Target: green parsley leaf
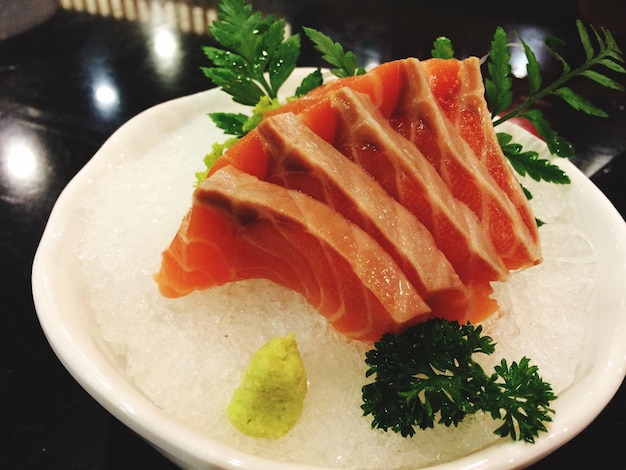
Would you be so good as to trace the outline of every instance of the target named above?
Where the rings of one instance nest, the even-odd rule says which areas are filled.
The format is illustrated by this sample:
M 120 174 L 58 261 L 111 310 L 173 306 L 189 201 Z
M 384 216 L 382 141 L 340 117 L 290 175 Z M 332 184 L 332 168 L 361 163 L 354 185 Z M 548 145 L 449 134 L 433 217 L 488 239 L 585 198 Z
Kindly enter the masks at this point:
M 495 31 L 491 45 L 491 51 L 489 55 L 488 69 L 489 77 L 485 77 L 484 82 L 487 99 L 493 116 L 497 115 L 507 110 L 511 105 L 513 98 L 510 60 L 511 56 L 508 41 L 507 35 L 503 28 L 499 27 Z
M 545 118 L 540 110 L 536 109 L 529 109 L 519 114 L 519 117 L 526 119 L 531 123 L 546 143 L 551 154 L 564 158 L 571 158 L 574 154 L 574 148 L 570 143 L 561 137 L 551 128 L 549 123 Z
M 433 44 L 433 48 L 431 52 L 433 58 L 447 59 L 451 59 L 455 57 L 455 53 L 450 39 L 446 37 L 438 37 Z
M 331 73 L 340 78 L 366 73 L 363 67 L 357 67 L 357 60 L 355 54 L 350 51 L 346 52 L 341 44 L 332 40 L 332 39 L 323 33 L 312 28 L 304 27 L 303 29 L 308 38 L 313 42 L 315 49 L 322 53 L 322 58 L 332 66 Z
M 294 35 L 287 39 L 278 46 L 276 50 L 276 54 L 272 57 L 268 68 L 271 86 L 273 91 L 270 95 L 272 98 L 276 98 L 280 88 L 295 69 L 297 60 L 300 53 L 300 36 Z
M 386 333 L 366 355 L 366 377 L 374 377 L 374 381 L 362 386 L 362 409 L 365 416 L 372 415 L 372 428 L 395 431 L 405 437 L 415 435 L 415 428 L 426 429 L 438 424 L 456 427 L 466 416 L 482 411 L 503 422 L 494 431 L 498 436 L 531 442 L 538 433 L 546 430 L 544 422 L 551 421 L 549 403 L 556 398 L 549 385 L 539 377 L 536 366 L 531 366 L 527 357 L 510 366 L 503 360 L 490 377 L 473 357 L 478 354 L 491 355 L 496 350 L 492 338 L 482 334 L 482 327 L 439 319 L 432 319 L 412 327 L 400 334 Z
M 542 79 L 540 67 L 535 55 L 531 48 L 530 48 L 526 42 L 520 39 L 527 59 L 527 67 L 526 65 L 530 93 L 536 93 L 540 88 L 542 83 Z
M 240 113 L 232 113 L 216 112 L 208 114 L 214 123 L 227 134 L 234 135 L 238 137 L 245 135 L 243 128 L 249 118 L 247 115 Z
M 300 51 L 300 38 L 297 34 L 285 39 L 285 20 L 271 15 L 263 17 L 260 12 L 253 12 L 251 5 L 241 0 L 221 0 L 218 6 L 218 17 L 209 28 L 209 32 L 221 47 L 203 47 L 204 53 L 211 61 L 214 67 L 201 67 L 203 73 L 218 86 L 231 95 L 236 102 L 254 107 L 262 96 L 266 95 L 273 99 L 278 96 L 278 91 L 295 68 Z
M 548 160 L 540 158 L 538 153 L 534 151 L 523 151 L 522 147 L 519 143 L 512 142 L 512 135 L 504 133 L 497 133 L 498 140 L 504 154 L 507 158 L 516 172 L 523 176 L 527 175 L 535 181 L 544 181 L 559 184 L 569 184 L 570 180 L 566 173 L 559 167 Z
M 597 70 L 598 67 L 608 68 L 611 72 L 625 73 L 623 55 L 610 31 L 603 29 L 599 31 L 590 26 L 595 38 L 595 44 L 581 20 L 577 20 L 576 25 L 586 60 L 574 69 L 554 48 L 564 43 L 550 37 L 543 43 L 548 50 L 562 65 L 562 74 L 553 82 L 540 89 L 541 82 L 537 63 L 533 53 L 527 45 L 522 41 L 528 62 L 527 70 L 530 88 L 529 96 L 519 105 L 498 118 L 494 122 L 494 127 L 507 120 L 524 114 L 529 108 L 542 99 L 550 95 L 559 97 L 574 109 L 593 116 L 606 117 L 606 112 L 591 103 L 565 85 L 576 77 L 585 77 L 602 86 L 616 90 L 623 91 L 623 87 L 617 82 Z M 494 116 L 506 111 L 494 100 L 491 104 Z M 500 63 L 500 55 L 496 54 L 489 58 L 496 64 Z M 494 81 L 505 83 L 498 73 Z M 492 70 L 499 70 L 495 65 L 488 69 L 493 76 Z M 490 101 L 495 98 L 489 97 Z
M 503 419 L 503 424 L 493 432 L 501 437 L 509 436 L 514 440 L 522 440 L 533 444 L 538 433 L 548 431 L 543 423 L 552 421 L 550 414 L 555 412 L 549 405 L 556 397 L 550 385 L 542 380 L 538 373 L 538 367 L 530 365 L 530 360 L 524 356 L 519 363 L 513 362 L 508 366 L 507 361 L 503 358 L 499 365 L 494 367 L 495 372 L 489 380 L 498 389 L 494 395 L 498 398 L 492 403 L 485 403 L 485 408 L 494 419 Z
M 295 92 L 295 98 L 303 96 L 312 90 L 322 85 L 323 83 L 323 77 L 320 69 L 317 69 L 311 73 L 304 78 L 301 83 L 298 87 Z
M 593 104 L 576 93 L 571 88 L 563 86 L 554 91 L 554 95 L 559 96 L 573 108 L 576 110 L 585 112 L 585 113 L 599 117 L 608 117 L 608 114 Z
M 562 74 L 553 82 L 544 86 L 538 61 L 532 49 L 520 37 L 520 42 L 527 60 L 528 98 L 512 109 L 512 79 L 509 46 L 507 36 L 502 28 L 497 28 L 494 34 L 487 68 L 490 76 L 485 78 L 486 95 L 494 120 L 494 127 L 512 118 L 523 118 L 530 122 L 545 141 L 551 153 L 560 157 L 569 158 L 574 154 L 573 146 L 554 131 L 538 109 L 532 108 L 536 103 L 548 96 L 554 96 L 560 98 L 575 110 L 597 117 L 606 117 L 607 113 L 565 85 L 577 76 L 589 79 L 602 86 L 623 92 L 622 85 L 597 69 L 602 68 L 618 73 L 626 73 L 622 53 L 610 32 L 604 29 L 598 31 L 592 27 L 593 37 L 579 19 L 576 25 L 585 57 L 584 63 L 574 69 L 556 49 L 565 43 L 558 38 L 548 37 L 544 43 L 546 49 L 562 65 Z M 553 165 L 547 160 L 541 159 L 533 152 L 523 152 L 520 146 L 508 143 L 500 134 L 501 145 L 505 155 L 518 173 L 529 176 L 533 179 L 565 184 L 570 181 L 557 166 Z M 527 197 L 532 196 L 526 189 Z
M 263 95 L 263 90 L 250 78 L 225 68 L 214 68 L 202 67 L 202 70 L 207 78 L 208 78 L 216 85 L 222 88 L 222 90 L 231 95 L 236 102 L 246 105 L 254 106 Z

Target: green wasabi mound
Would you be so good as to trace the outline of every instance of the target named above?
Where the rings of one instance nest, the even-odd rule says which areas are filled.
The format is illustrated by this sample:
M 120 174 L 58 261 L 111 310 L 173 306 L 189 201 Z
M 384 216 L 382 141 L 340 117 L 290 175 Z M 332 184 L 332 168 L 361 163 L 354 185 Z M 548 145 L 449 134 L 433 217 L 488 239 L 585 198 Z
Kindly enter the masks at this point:
M 306 374 L 295 339 L 295 335 L 291 333 L 283 337 L 274 338 L 261 347 L 253 356 L 243 376 L 240 384 L 235 390 L 226 410 L 226 415 L 234 426 L 241 432 L 250 436 L 264 438 L 279 438 L 288 433 L 297 422 L 302 412 L 303 404 L 307 389 L 307 381 Z

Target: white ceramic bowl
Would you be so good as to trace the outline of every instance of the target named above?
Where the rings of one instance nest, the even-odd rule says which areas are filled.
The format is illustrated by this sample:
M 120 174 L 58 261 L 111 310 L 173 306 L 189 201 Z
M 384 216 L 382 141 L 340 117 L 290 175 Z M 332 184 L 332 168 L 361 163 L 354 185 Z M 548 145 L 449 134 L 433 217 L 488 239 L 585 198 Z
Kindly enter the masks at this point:
M 120 128 L 63 191 L 52 212 L 34 260 L 32 280 L 35 304 L 42 327 L 55 353 L 74 377 L 97 401 L 122 422 L 142 436 L 173 461 L 183 467 L 231 469 L 304 470 L 307 466 L 269 460 L 233 449 L 183 425 L 149 401 L 128 379 L 120 364 L 102 338 L 90 309 L 75 251 L 85 227 L 83 219 L 77 216 L 81 199 L 94 189 L 93 182 L 109 172 L 123 159 L 135 158 L 150 149 L 158 139 L 193 119 L 206 115 L 208 109 L 226 109 L 232 103 L 215 89 L 162 104 L 139 115 Z M 596 248 L 599 266 L 598 287 L 590 300 L 589 307 L 593 320 L 585 335 L 582 355 L 573 384 L 561 393 L 554 405 L 556 415 L 548 430 L 532 445 L 502 439 L 495 444 L 454 461 L 438 465 L 436 469 L 504 469 L 524 466 L 540 459 L 575 436 L 595 418 L 610 400 L 624 379 L 626 366 L 626 226 L 623 219 L 600 191 L 581 173 L 568 162 L 562 162 L 572 181 L 572 189 L 569 202 L 581 216 L 582 224 L 579 228 Z M 213 138 L 210 134 L 198 139 L 196 151 L 205 151 Z M 522 138 L 532 147 L 543 149 L 542 143 L 520 130 Z

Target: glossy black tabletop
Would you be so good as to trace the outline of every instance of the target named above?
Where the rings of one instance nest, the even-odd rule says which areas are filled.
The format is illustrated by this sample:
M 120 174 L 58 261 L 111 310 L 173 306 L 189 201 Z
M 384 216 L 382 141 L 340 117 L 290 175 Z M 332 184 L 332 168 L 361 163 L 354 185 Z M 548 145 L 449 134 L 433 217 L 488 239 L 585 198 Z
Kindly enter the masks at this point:
M 64 0 L 50 18 L 26 31 L 0 40 L 0 283 L 2 290 L 0 321 L 0 469 L 69 469 L 174 468 L 169 462 L 107 412 L 78 385 L 57 359 L 43 334 L 34 309 L 30 280 L 33 257 L 51 209 L 63 188 L 115 130 L 131 117 L 158 103 L 212 87 L 198 68 L 208 64 L 200 48 L 212 42 L 205 29 L 216 2 L 137 0 Z M 610 28 L 622 49 L 626 51 L 626 11 L 623 0 L 529 0 L 512 8 L 508 2 L 468 1 L 410 1 L 271 0 L 253 3 L 259 9 L 285 17 L 296 34 L 304 24 L 325 32 L 355 52 L 364 64 L 411 56 L 428 59 L 434 38 L 442 35 L 451 38 L 458 57 L 486 54 L 496 25 L 520 34 L 532 47 L 540 47 L 546 35 L 558 36 L 570 44 L 572 62 L 582 57 L 575 25 L 575 18 Z M 606 194 L 623 216 L 626 212 L 626 96 L 578 80 L 573 86 L 609 113 L 609 119 L 589 118 L 574 112 L 556 100 L 546 100 L 541 106 L 555 129 L 575 146 L 574 162 Z M 625 385 L 595 421 L 576 438 L 531 468 L 626 468 L 626 389 Z M 323 65 L 314 49 L 304 44 L 299 65 Z M 546 80 L 558 73 L 558 67 L 543 54 Z M 624 85 L 626 77 L 615 77 Z

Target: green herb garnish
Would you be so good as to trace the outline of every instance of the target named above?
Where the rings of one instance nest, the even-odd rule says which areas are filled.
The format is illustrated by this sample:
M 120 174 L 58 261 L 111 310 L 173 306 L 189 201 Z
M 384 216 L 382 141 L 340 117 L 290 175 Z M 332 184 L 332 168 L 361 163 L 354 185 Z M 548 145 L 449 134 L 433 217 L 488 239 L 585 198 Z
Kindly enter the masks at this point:
M 203 67 L 202 69 L 206 76 L 232 96 L 235 101 L 244 105 L 255 106 L 263 95 L 276 98 L 279 89 L 295 68 L 300 49 L 300 36 L 294 35 L 285 39 L 285 20 L 276 18 L 272 15 L 263 17 L 260 12 L 253 12 L 251 6 L 242 0 L 229 0 L 220 2 L 218 18 L 209 28 L 211 35 L 223 47 L 219 48 L 207 46 L 203 48 L 206 55 L 214 64 L 213 68 Z
M 484 85 L 487 98 L 491 111 L 494 116 L 510 107 L 513 100 L 513 94 L 512 89 L 513 79 L 511 74 L 512 70 L 510 63 L 511 55 L 507 35 L 503 28 L 499 27 L 495 31 L 491 45 L 491 49 L 488 56 L 489 58 L 487 65 L 489 76 L 484 78 Z
M 209 28 L 209 32 L 221 47 L 205 46 L 203 51 L 214 67 L 200 67 L 204 74 L 216 85 L 231 96 L 235 102 L 248 106 L 256 107 L 263 98 L 274 107 L 278 106 L 278 92 L 295 68 L 300 52 L 300 35 L 295 35 L 285 38 L 285 20 L 276 18 L 272 15 L 262 16 L 260 12 L 253 12 L 251 5 L 242 0 L 222 0 L 218 7 L 218 17 Z M 240 113 L 212 113 L 210 115 L 215 124 L 227 134 L 241 137 L 247 133 L 251 127 L 249 119 L 255 119 L 254 115 L 250 116 Z M 312 88 L 319 85 L 309 78 L 307 82 Z
M 447 59 L 451 59 L 455 57 L 454 49 L 453 48 L 450 39 L 442 36 L 436 39 L 433 44 L 433 48 L 431 52 L 433 58 Z
M 198 182 L 202 181 L 215 161 L 229 147 L 255 127 L 261 120 L 264 113 L 280 106 L 279 91 L 294 70 L 300 54 L 301 41 L 299 33 L 286 38 L 285 20 L 272 15 L 264 16 L 244 0 L 220 0 L 218 7 L 218 17 L 209 28 L 209 32 L 220 47 L 208 46 L 203 47 L 204 54 L 212 63 L 213 67 L 201 67 L 202 72 L 217 86 L 232 97 L 235 102 L 253 108 L 251 114 L 220 112 L 209 113 L 216 126 L 228 135 L 235 136 L 223 143 L 214 145 L 212 151 L 204 159 L 207 169 L 196 174 Z M 324 34 L 311 28 L 305 28 L 306 35 L 313 43 L 315 48 L 323 54 L 322 58 L 332 66 L 331 73 L 339 77 L 364 73 L 364 68 L 356 66 L 356 57 L 352 51 L 344 51 L 343 47 Z M 305 77 L 295 91 L 294 95 L 286 98 L 288 100 L 302 96 L 323 84 L 323 76 L 318 68 Z
M 286 37 L 285 20 L 272 15 L 264 16 L 244 0 L 221 0 L 218 7 L 218 18 L 209 28 L 209 32 L 221 47 L 206 46 L 202 49 L 214 67 L 200 67 L 203 72 L 213 83 L 232 96 L 235 102 L 256 108 L 252 116 L 230 113 L 211 113 L 211 117 L 218 127 L 230 135 L 241 137 L 254 128 L 263 112 L 280 106 L 279 91 L 294 70 L 300 53 L 301 41 L 299 33 Z M 342 46 L 322 33 L 311 28 L 305 28 L 305 32 L 316 48 L 323 54 L 322 58 L 334 67 L 331 72 L 340 77 L 362 73 L 364 69 L 356 67 L 356 56 L 350 51 L 344 51 Z M 322 72 L 318 69 L 305 77 L 297 88 L 294 96 L 286 99 L 302 96 L 323 83 Z
M 581 21 L 577 20 L 576 24 L 586 59 L 579 67 L 572 68 L 561 55 L 554 50 L 554 46 L 563 44 L 561 40 L 551 37 L 546 39 L 545 46 L 548 50 L 562 65 L 562 75 L 552 83 L 542 88 L 542 77 L 538 62 L 533 52 L 524 41 L 520 39 L 524 52 L 528 62 L 527 69 L 529 88 L 529 96 L 519 105 L 515 109 L 507 111 L 497 99 L 498 95 L 505 89 L 511 87 L 511 82 L 502 78 L 500 74 L 492 74 L 491 69 L 497 70 L 502 67 L 502 60 L 510 60 L 510 54 L 505 53 L 490 55 L 491 63 L 489 67 L 491 78 L 485 80 L 488 101 L 492 104 L 493 116 L 508 111 L 493 122 L 495 126 L 509 119 L 516 117 L 524 117 L 527 110 L 538 101 L 549 95 L 558 96 L 574 109 L 593 116 L 602 117 L 608 117 L 607 113 L 567 87 L 566 83 L 577 77 L 585 77 L 592 80 L 602 86 L 623 92 L 623 86 L 603 73 L 591 69 L 601 66 L 614 72 L 626 73 L 623 64 L 622 52 L 610 32 L 603 28 L 599 33 L 595 28 L 590 27 L 597 43 L 595 47 L 587 30 Z M 502 49 L 506 36 L 499 27 L 491 44 L 494 49 Z M 551 140 L 552 136 L 541 134 L 545 139 Z M 494 94 L 494 90 L 500 91 Z
M 228 148 L 236 143 L 239 139 L 237 137 L 233 137 L 228 139 L 222 143 L 213 143 L 211 152 L 205 155 L 203 162 L 205 166 L 205 170 L 198 172 L 195 174 L 198 184 L 204 180 L 207 176 L 209 170 Z
M 366 73 L 364 67 L 357 67 L 357 59 L 354 53 L 350 51 L 345 51 L 342 45 L 334 41 L 324 34 L 312 28 L 304 27 L 304 31 L 308 38 L 313 42 L 315 49 L 322 53 L 322 58 L 332 66 L 329 72 L 340 78 Z
M 483 412 L 502 422 L 493 432 L 499 436 L 533 443 L 538 433 L 546 430 L 544 423 L 551 421 L 550 402 L 556 398 L 550 386 L 539 377 L 536 366 L 531 366 L 528 358 L 509 364 L 503 359 L 491 375 L 487 375 L 481 366 L 473 357 L 477 354 L 491 355 L 495 350 L 495 345 L 490 337 L 482 334 L 482 327 L 439 319 L 433 319 L 417 325 L 400 334 L 385 334 L 366 355 L 367 372 L 365 377 L 375 376 L 375 381 L 365 385 L 362 389 L 364 415 L 373 415 L 372 428 L 395 431 L 406 437 L 414 435 L 416 428 L 433 428 L 435 423 L 456 427 L 467 415 Z
M 556 96 L 563 100 L 575 110 L 597 117 L 608 117 L 605 112 L 572 90 L 566 84 L 576 77 L 587 77 L 602 86 L 623 92 L 623 86 L 596 69 L 603 68 L 613 72 L 624 73 L 622 53 L 610 32 L 602 28 L 600 32 L 590 26 L 596 45 L 580 19 L 576 24 L 585 56 L 584 63 L 573 69 L 554 48 L 564 44 L 561 40 L 552 37 L 547 38 L 544 44 L 547 49 L 562 65 L 562 73 L 555 81 L 545 86 L 539 65 L 535 55 L 529 46 L 520 38 L 520 42 L 527 60 L 528 97 L 522 102 L 511 110 L 511 105 L 513 100 L 509 45 L 506 34 L 502 28 L 497 28 L 493 37 L 487 68 L 490 76 L 485 78 L 486 94 L 494 120 L 494 127 L 512 118 L 523 118 L 529 121 L 545 141 L 550 152 L 554 155 L 566 158 L 573 156 L 574 151 L 572 145 L 560 136 L 552 129 L 540 110 L 531 107 L 547 96 Z M 498 137 L 506 156 L 516 171 L 523 176 L 527 174 L 537 181 L 542 180 L 559 184 L 566 184 L 570 182 L 568 177 L 556 166 L 544 159 L 540 159 L 536 152 L 523 152 L 521 147 L 512 144 L 510 135 L 498 132 Z
M 525 151 L 520 144 L 513 141 L 511 135 L 506 133 L 498 133 L 497 136 L 499 144 L 511 165 L 520 175 L 525 176 L 527 175 L 535 181 L 544 181 L 559 184 L 569 184 L 570 180 L 566 173 L 558 166 L 553 164 L 548 160 L 539 157 L 539 153 L 534 151 Z

